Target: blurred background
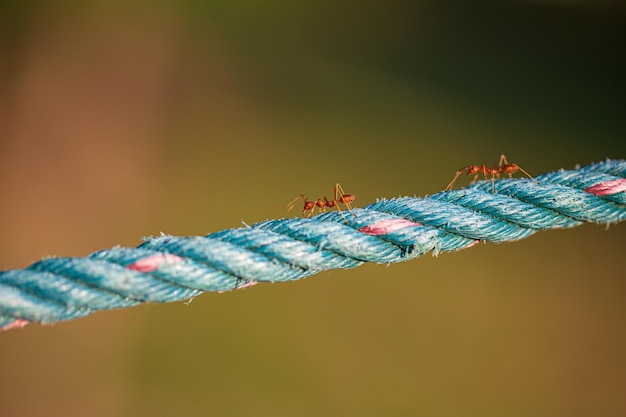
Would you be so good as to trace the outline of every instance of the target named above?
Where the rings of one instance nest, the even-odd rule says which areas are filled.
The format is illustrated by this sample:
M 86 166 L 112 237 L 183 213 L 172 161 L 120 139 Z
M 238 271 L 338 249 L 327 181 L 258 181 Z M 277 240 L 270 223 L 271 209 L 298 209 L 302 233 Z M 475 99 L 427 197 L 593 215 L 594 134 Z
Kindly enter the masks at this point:
M 137 246 L 143 236 L 160 234 L 199 235 L 288 215 L 282 207 L 302 192 L 314 198 L 329 194 L 338 180 L 360 207 L 382 197 L 429 194 L 442 190 L 458 168 L 472 163 L 495 163 L 502 152 L 533 175 L 626 155 L 626 7 L 619 1 L 390 1 L 182 1 L 2 2 L 0 14 L 0 269 L 22 268 L 46 255 L 79 256 L 116 245 Z M 305 280 L 198 297 L 190 304 L 146 305 L 132 309 L 100 313 L 75 321 L 0 333 L 0 416 L 190 416 L 382 416 L 626 416 L 626 269 L 623 261 L 626 227 L 622 224 L 541 233 L 517 243 L 478 245 L 469 250 L 388 266 L 368 265 L 347 271 L 330 271 Z

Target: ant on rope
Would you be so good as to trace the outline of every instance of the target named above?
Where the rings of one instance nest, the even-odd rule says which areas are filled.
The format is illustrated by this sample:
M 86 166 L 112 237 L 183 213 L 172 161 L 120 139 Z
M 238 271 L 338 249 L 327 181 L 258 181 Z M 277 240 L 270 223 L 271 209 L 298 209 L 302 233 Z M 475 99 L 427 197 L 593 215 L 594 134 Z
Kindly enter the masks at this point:
M 471 183 L 476 182 L 480 173 L 484 175 L 485 180 L 488 180 L 488 176 L 491 175 L 492 189 L 493 194 L 495 191 L 495 178 L 500 178 L 500 174 L 508 174 L 509 178 L 512 178 L 512 174 L 519 170 L 536 183 L 538 183 L 529 173 L 515 163 L 508 163 L 508 162 L 504 154 L 501 154 L 498 166 L 493 168 L 488 168 L 486 164 L 476 165 L 469 165 L 458 170 L 452 180 L 445 189 L 447 191 L 451 190 L 455 182 L 464 171 L 468 175 L 475 175 Z
M 352 211 L 351 203 L 355 200 L 355 195 L 345 193 L 338 182 L 334 187 L 334 197 L 331 201 L 324 197 L 324 201 L 318 198 L 316 201 L 310 201 L 306 195 L 302 194 L 290 202 L 286 207 L 287 212 L 291 210 L 299 199 L 303 199 L 304 203 L 302 215 L 304 215 L 308 212 L 307 218 L 312 215 L 316 207 L 317 207 L 320 212 L 325 212 L 327 207 L 330 208 L 337 207 L 337 209 L 346 223 L 347 223 L 339 204 L 343 204 L 352 215 L 356 217 Z

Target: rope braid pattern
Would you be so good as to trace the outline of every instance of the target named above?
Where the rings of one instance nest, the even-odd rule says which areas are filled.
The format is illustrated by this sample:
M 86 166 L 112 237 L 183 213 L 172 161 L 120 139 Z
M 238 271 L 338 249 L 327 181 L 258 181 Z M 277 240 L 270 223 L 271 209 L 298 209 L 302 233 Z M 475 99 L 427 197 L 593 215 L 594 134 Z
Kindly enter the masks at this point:
M 247 287 L 260 282 L 279 282 L 304 278 L 325 270 L 354 268 L 366 262 L 385 264 L 409 260 L 430 252 L 434 254 L 468 248 L 480 241 L 502 242 L 522 239 L 540 230 L 574 227 L 586 222 L 605 224 L 617 223 L 626 219 L 626 160 L 609 160 L 573 170 L 560 170 L 535 177 L 537 183 L 527 179 L 496 179 L 493 194 L 491 181 L 482 181 L 465 188 L 442 192 L 422 198 L 408 197 L 380 200 L 343 217 L 337 212 L 326 212 L 310 218 L 296 218 L 266 221 L 249 227 L 230 229 L 204 236 L 179 237 L 164 235 L 148 238 L 137 248 L 116 247 L 93 253 L 84 258 L 66 257 L 44 259 L 24 269 L 0 271 L 0 329 L 22 327 L 31 322 L 49 323 L 79 318 L 100 310 L 129 307 L 145 302 L 169 302 L 186 300 L 208 291 L 220 292 Z

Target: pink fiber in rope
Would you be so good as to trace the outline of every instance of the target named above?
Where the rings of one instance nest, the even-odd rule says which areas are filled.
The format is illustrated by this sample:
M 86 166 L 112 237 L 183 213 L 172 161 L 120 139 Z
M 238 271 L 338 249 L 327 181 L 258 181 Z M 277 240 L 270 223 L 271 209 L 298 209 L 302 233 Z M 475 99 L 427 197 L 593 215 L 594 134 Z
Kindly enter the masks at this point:
M 393 219 L 389 220 L 382 220 L 366 226 L 361 227 L 359 231 L 363 233 L 375 236 L 382 235 L 389 233 L 408 227 L 421 226 L 421 224 L 417 223 L 404 219 Z
M 159 253 L 142 258 L 127 266 L 128 269 L 134 270 L 140 272 L 152 272 L 164 265 L 171 265 L 182 261 L 185 259 L 176 255 Z M 234 289 L 243 289 L 257 284 L 257 281 L 248 281 L 237 287 Z
M 259 283 L 257 282 L 259 281 L 249 281 L 233 289 L 238 290 L 251 287 Z
M 587 188 L 584 191 L 592 194 L 597 196 L 612 195 L 617 193 L 626 191 L 626 179 L 621 178 L 619 179 L 613 180 L 600 183 Z
M 128 269 L 134 270 L 140 272 L 152 272 L 156 270 L 164 264 L 171 265 L 183 261 L 183 258 L 176 255 L 170 254 L 163 254 L 159 253 L 143 258 L 139 259 L 133 263 L 127 266 Z
M 480 243 L 480 240 L 473 240 L 465 246 L 459 249 L 459 250 L 466 249 L 470 248 Z
M 27 320 L 23 319 L 16 319 L 16 320 L 0 328 L 0 331 L 8 330 L 18 328 L 22 328 L 31 323 Z

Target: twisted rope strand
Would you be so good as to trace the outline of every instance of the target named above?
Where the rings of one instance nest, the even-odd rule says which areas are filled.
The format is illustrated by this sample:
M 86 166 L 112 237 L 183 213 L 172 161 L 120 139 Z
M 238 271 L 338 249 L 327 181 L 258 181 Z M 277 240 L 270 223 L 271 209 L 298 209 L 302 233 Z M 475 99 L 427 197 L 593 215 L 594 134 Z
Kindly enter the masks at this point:
M 24 269 L 0 271 L 0 329 L 20 327 L 32 322 L 49 323 L 79 318 L 100 310 L 129 307 L 145 302 L 168 302 L 186 300 L 208 291 L 225 291 L 243 288 L 261 282 L 279 282 L 304 278 L 325 270 L 354 268 L 366 262 L 389 264 L 415 258 L 429 252 L 435 254 L 467 248 L 480 241 L 504 242 L 525 238 L 540 230 L 574 227 L 586 222 L 606 224 L 621 222 L 626 218 L 626 160 L 608 160 L 572 170 L 561 170 L 536 176 L 537 183 L 527 179 L 502 179 L 496 181 L 493 194 L 491 181 L 482 181 L 465 188 L 442 192 L 422 198 L 406 197 L 380 200 L 343 217 L 337 212 L 326 212 L 310 218 L 295 218 L 265 221 L 249 227 L 230 229 L 203 236 L 178 237 L 165 235 L 148 238 L 137 248 L 116 247 L 95 252 L 83 258 L 67 257 L 43 259 Z

